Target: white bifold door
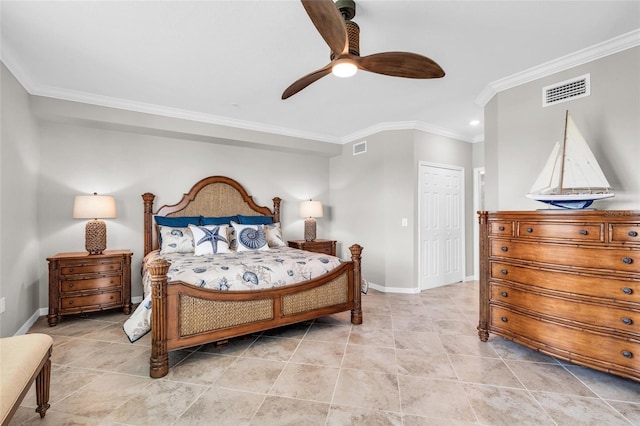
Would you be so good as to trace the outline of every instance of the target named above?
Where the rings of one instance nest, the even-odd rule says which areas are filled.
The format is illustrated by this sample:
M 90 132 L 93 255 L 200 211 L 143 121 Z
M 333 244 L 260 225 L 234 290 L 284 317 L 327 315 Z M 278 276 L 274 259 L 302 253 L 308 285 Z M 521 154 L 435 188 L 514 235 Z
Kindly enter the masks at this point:
M 419 167 L 419 199 L 420 283 L 420 291 L 464 280 L 464 169 L 459 167 L 433 164 L 420 162 Z

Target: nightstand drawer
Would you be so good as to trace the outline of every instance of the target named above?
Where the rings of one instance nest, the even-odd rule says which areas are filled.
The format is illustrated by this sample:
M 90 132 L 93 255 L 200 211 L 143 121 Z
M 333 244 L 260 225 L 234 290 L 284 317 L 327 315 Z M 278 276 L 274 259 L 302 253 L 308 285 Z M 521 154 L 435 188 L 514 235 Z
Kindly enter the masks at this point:
M 122 303 L 122 293 L 119 291 L 83 296 L 61 298 L 61 309 L 68 312 L 70 310 L 80 309 L 84 307 L 92 307 L 107 308 L 113 306 L 120 306 Z
M 297 240 L 292 240 L 288 242 L 289 247 L 312 252 L 325 254 L 329 255 L 336 256 L 336 240 L 328 240 L 318 239 L 313 241 Z
M 61 275 L 77 275 L 90 273 L 113 272 L 117 272 L 121 270 L 121 262 L 116 262 L 112 263 L 83 264 L 60 267 Z
M 75 280 L 61 281 L 61 290 L 63 293 L 68 292 L 72 292 L 86 290 L 94 290 L 112 287 L 121 287 L 121 277 L 116 275 L 112 276 L 107 276 L 94 279 Z

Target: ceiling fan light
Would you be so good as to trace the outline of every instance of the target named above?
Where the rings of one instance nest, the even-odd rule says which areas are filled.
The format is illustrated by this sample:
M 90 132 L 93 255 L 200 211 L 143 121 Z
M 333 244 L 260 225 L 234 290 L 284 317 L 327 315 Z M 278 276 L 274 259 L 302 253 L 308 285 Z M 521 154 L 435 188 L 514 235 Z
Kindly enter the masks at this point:
M 343 78 L 350 77 L 356 74 L 358 68 L 357 68 L 356 64 L 351 61 L 347 59 L 343 59 L 338 61 L 334 64 L 332 68 L 332 72 L 335 76 Z

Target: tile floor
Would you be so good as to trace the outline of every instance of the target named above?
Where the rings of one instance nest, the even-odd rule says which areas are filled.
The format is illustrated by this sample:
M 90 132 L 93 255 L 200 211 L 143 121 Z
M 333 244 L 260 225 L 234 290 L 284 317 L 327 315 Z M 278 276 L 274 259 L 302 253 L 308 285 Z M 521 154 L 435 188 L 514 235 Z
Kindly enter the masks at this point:
M 172 353 L 170 374 L 161 380 L 148 378 L 149 335 L 131 345 L 120 329 L 125 318 L 121 312 L 91 314 L 82 318 L 64 317 L 57 327 L 50 329 L 42 316 L 30 331 L 52 334 L 54 343 L 50 409 L 42 421 L 34 411 L 35 394 L 32 388 L 10 425 L 354 425 L 640 425 L 640 383 L 561 362 L 492 335 L 487 344 L 477 339 L 477 281 L 450 285 L 415 295 L 384 294 L 372 290 L 363 297 L 364 325 L 351 326 L 348 312 L 291 327 L 233 340 L 223 348 L 210 345 Z

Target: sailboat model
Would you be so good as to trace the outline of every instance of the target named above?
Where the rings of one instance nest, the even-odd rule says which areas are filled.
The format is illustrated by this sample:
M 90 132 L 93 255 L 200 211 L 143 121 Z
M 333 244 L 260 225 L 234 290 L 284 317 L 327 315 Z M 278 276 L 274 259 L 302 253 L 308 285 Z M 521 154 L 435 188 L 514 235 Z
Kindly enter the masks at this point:
M 610 191 L 611 187 L 585 140 L 567 110 L 565 120 L 565 127 L 563 144 L 557 141 L 546 164 L 526 197 L 562 208 L 573 209 L 583 209 L 589 206 L 596 200 L 614 197 L 614 193 Z

